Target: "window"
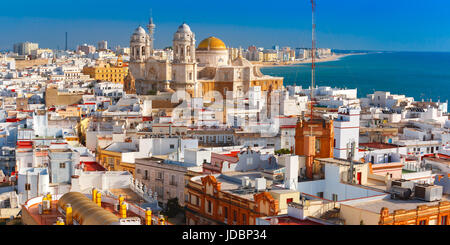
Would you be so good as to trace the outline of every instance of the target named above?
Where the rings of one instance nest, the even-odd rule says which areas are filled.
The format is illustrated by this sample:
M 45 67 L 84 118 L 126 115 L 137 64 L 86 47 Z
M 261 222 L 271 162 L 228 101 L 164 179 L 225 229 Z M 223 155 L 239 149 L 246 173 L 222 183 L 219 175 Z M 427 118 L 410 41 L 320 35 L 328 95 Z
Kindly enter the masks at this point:
M 176 186 L 175 175 L 171 175 L 171 178 L 170 185 L 172 185 Z
M 427 220 L 420 220 L 419 223 L 419 225 L 427 225 Z
M 141 172 L 141 171 L 142 170 L 138 169 L 136 170 L 139 175 Z
M 236 222 L 237 220 L 237 212 L 235 211 L 233 211 L 233 221 Z
M 65 168 L 65 163 L 60 163 L 60 168 Z
M 32 167 L 32 163 L 29 163 L 27 164 L 30 169 Z
M 212 212 L 212 208 L 211 201 L 208 200 L 207 203 L 207 211 L 210 215 Z
M 248 223 L 246 222 L 247 220 L 246 214 L 242 214 L 242 224 L 245 225 Z
M 335 202 L 339 201 L 338 200 L 338 195 L 336 194 L 332 194 L 332 200 Z
M 174 145 L 172 143 L 170 146 L 170 149 L 174 149 Z
M 144 176 L 144 180 L 148 180 L 149 178 L 148 174 L 148 170 L 145 170 L 144 174 L 145 172 Z
M 315 143 L 316 153 L 320 153 L 321 149 L 320 148 L 321 144 L 320 139 L 316 139 Z
M 158 172 L 158 176 L 157 179 L 162 180 L 163 178 L 163 173 L 162 172 Z
M 446 216 L 441 216 L 441 220 L 440 225 L 447 225 L 448 215 Z
M 223 213 L 225 218 L 228 218 L 228 207 L 223 207 Z
M 292 201 L 293 203 L 293 198 L 287 198 L 286 201 L 287 204 L 291 203 Z

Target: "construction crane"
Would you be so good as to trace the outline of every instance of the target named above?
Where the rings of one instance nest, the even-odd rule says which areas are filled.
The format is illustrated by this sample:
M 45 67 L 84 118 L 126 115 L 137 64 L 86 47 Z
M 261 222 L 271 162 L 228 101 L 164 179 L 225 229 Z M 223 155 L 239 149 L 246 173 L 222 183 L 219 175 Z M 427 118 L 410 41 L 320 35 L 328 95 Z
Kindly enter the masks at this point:
M 315 22 L 314 14 L 315 8 L 315 0 L 311 0 L 312 10 L 312 38 L 311 59 L 312 57 L 311 64 L 311 80 L 310 99 L 310 120 L 314 119 L 313 118 L 313 116 L 314 98 L 315 77 L 315 27 L 316 29 Z

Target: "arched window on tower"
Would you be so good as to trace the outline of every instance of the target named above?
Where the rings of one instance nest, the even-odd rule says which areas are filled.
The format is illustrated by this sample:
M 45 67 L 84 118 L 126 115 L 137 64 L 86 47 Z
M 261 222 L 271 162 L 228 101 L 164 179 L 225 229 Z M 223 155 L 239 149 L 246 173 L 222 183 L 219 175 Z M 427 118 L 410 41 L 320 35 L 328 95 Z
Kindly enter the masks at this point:
M 142 55 L 145 55 L 145 47 L 143 45 L 142 49 L 142 53 L 141 51 Z

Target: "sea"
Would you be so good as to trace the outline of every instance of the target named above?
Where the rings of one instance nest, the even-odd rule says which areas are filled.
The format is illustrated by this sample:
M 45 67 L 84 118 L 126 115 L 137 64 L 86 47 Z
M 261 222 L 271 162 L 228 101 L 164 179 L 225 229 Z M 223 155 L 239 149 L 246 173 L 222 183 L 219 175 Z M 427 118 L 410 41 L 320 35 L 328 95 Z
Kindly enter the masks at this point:
M 428 100 L 445 102 L 446 100 L 450 100 L 450 53 L 440 52 L 369 52 L 362 54 L 357 54 L 343 57 L 338 60 L 318 63 L 316 65 L 316 85 L 343 88 L 357 89 L 358 97 L 363 97 L 376 91 L 388 91 L 392 94 L 403 94 L 409 97 L 413 97 L 417 101 Z M 299 85 L 305 88 L 309 88 L 311 83 L 311 63 L 287 66 L 265 67 L 260 69 L 264 74 L 284 77 L 284 85 Z

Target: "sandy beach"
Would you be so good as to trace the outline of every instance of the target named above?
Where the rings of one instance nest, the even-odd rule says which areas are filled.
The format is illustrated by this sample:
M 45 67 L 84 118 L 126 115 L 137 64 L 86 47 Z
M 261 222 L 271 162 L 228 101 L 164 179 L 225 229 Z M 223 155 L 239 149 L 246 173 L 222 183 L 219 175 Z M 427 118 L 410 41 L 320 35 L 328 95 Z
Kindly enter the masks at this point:
M 302 64 L 306 64 L 311 63 L 311 58 L 299 61 L 281 62 L 265 62 L 251 61 L 252 64 L 257 65 L 261 67 L 265 67 L 284 66 L 288 66 Z M 334 55 L 319 59 L 315 59 L 317 63 L 324 62 L 335 61 L 340 59 L 340 58 L 352 55 L 360 55 L 365 53 L 353 53 L 351 54 L 334 54 Z

